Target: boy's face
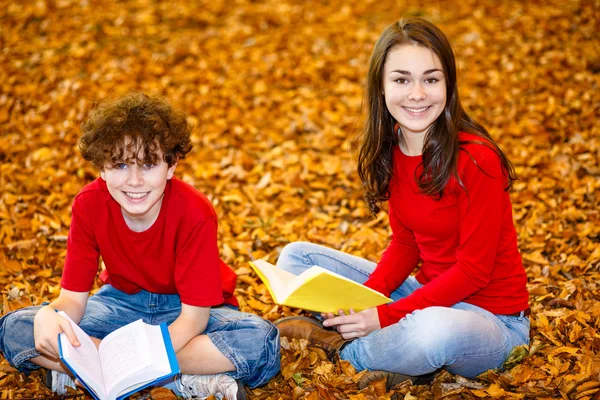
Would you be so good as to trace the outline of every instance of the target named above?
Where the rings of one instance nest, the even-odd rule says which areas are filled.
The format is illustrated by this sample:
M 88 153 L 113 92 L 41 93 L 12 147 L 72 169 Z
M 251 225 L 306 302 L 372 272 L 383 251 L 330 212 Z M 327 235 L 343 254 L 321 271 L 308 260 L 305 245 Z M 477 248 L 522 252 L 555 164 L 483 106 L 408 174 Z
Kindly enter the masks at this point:
M 172 178 L 177 163 L 170 167 L 163 159 L 163 153 L 158 149 L 158 160 L 156 164 L 152 165 L 147 164 L 139 165 L 135 163 L 136 157 L 126 153 L 123 158 L 130 161 L 121 161 L 114 163 L 106 163 L 101 173 L 101 177 L 105 180 L 110 194 L 119 204 L 126 222 L 131 229 L 138 232 L 146 230 L 154 223 L 160 212 L 164 190 L 168 180 Z

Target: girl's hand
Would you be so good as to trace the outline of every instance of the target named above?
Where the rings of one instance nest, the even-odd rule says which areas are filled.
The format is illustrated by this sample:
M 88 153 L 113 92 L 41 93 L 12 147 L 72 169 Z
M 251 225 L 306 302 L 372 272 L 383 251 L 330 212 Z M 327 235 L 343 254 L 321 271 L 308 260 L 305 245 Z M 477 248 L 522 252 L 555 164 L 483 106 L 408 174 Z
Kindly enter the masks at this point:
M 336 316 L 332 313 L 323 313 L 321 314 L 324 319 L 323 324 L 326 327 L 335 327 L 344 339 L 351 339 L 365 336 L 376 330 L 381 328 L 376 308 L 370 308 L 357 313 L 356 314 L 352 308 L 347 316 L 343 310 L 339 310 L 339 316 Z
M 35 347 L 42 355 L 52 359 L 58 359 L 58 337 L 59 333 L 65 333 L 69 341 L 74 347 L 78 347 L 80 344 L 73 330 L 69 321 L 58 314 L 52 306 L 44 306 L 39 310 L 34 318 L 34 335 Z

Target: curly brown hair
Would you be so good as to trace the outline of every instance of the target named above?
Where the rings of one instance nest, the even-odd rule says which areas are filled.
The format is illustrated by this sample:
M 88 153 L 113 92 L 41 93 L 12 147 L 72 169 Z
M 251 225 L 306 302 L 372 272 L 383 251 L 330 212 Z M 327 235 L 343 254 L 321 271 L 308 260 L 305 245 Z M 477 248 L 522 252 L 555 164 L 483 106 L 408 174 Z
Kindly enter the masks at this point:
M 183 111 L 175 109 L 165 100 L 159 97 L 151 97 L 139 92 L 132 92 L 118 99 L 103 102 L 93 110 L 88 118 L 82 125 L 82 135 L 79 141 L 79 148 L 82 155 L 85 159 L 92 162 L 97 168 L 102 169 L 107 163 L 112 164 L 119 162 L 134 162 L 138 164 L 155 164 L 159 158 L 158 149 L 162 151 L 164 161 L 170 166 L 174 165 L 178 160 L 183 159 L 192 147 L 190 138 L 191 130 Z

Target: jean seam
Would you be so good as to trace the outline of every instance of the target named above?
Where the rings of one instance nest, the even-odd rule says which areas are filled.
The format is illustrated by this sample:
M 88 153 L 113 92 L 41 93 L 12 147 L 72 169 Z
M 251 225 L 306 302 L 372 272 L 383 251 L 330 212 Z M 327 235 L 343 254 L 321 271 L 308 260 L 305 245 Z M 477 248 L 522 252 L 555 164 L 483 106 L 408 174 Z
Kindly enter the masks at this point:
M 26 362 L 31 360 L 33 358 L 41 355 L 39 351 L 36 349 L 30 349 L 21 352 L 14 356 L 12 361 L 15 368 L 18 369 Z
M 348 267 L 369 277 L 370 273 L 370 272 L 365 271 L 355 266 L 348 263 L 341 259 L 331 255 L 322 252 L 316 251 L 312 250 L 314 251 L 303 251 L 303 256 L 306 265 L 310 265 L 311 263 L 309 259 L 308 260 L 308 256 L 313 255 L 318 255 L 326 257 L 334 260 L 341 263 L 347 267 Z

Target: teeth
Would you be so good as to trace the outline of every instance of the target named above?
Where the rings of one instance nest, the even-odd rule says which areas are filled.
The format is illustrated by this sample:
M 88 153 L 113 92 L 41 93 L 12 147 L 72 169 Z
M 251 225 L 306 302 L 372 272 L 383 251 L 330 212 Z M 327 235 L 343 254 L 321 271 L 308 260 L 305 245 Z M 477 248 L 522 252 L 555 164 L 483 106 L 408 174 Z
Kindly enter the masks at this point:
M 408 111 L 417 113 L 420 112 L 424 111 L 429 108 L 427 107 L 417 108 L 413 108 L 405 107 Z
M 129 197 L 133 199 L 140 199 L 146 196 L 149 192 L 141 193 L 137 193 L 125 192 L 125 194 Z

